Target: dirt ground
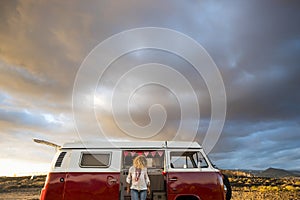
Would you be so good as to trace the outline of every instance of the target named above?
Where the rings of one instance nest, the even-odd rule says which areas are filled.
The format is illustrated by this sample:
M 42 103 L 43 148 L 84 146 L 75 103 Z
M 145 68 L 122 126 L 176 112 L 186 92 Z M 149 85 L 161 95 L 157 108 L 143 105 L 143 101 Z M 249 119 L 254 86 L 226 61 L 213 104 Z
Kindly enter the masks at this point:
M 0 195 L 0 200 L 35 200 L 39 200 L 40 188 L 21 188 L 23 189 L 18 189 L 13 191 L 5 192 L 1 192 Z

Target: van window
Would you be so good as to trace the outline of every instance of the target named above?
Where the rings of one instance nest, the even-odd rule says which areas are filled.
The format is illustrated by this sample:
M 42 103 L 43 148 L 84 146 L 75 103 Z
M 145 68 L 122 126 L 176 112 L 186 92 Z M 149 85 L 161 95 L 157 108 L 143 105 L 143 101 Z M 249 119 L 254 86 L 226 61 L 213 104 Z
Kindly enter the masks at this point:
M 58 157 L 55 164 L 55 167 L 61 167 L 63 160 L 66 154 L 66 152 L 61 152 Z
M 108 168 L 110 164 L 110 160 L 111 154 L 109 153 L 82 153 L 80 164 L 81 167 L 95 167 Z
M 203 156 L 201 152 L 196 152 L 198 153 L 193 155 L 195 160 L 196 160 L 196 157 L 195 156 L 197 155 L 198 162 L 197 160 L 198 166 L 200 163 L 200 167 L 203 168 L 207 168 L 208 166 L 208 164 L 206 160 Z
M 187 151 L 185 152 L 171 152 L 170 155 L 170 162 L 171 168 L 198 168 L 199 166 L 202 168 L 208 167 L 208 165 L 206 161 L 201 153 L 197 151 Z

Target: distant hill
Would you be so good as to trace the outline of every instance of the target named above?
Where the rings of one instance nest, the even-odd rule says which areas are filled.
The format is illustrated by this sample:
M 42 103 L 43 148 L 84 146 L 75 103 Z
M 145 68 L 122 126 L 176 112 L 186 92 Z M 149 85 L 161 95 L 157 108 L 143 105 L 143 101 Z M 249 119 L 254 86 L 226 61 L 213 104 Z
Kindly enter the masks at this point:
M 275 178 L 294 177 L 300 177 L 300 171 L 296 170 L 287 170 L 275 168 L 272 168 L 272 167 L 265 170 L 247 170 L 243 169 L 233 170 L 221 170 L 221 172 L 225 174 L 229 177 L 256 177 Z
M 298 174 L 294 173 L 293 172 L 282 169 L 273 168 L 269 168 L 257 174 L 256 175 L 256 176 L 261 177 L 278 178 L 289 177 L 298 176 Z
M 300 171 L 298 170 L 293 170 L 289 171 L 291 172 L 297 176 L 300 177 Z
M 253 177 L 253 174 L 250 173 L 242 170 L 221 170 L 222 173 L 227 175 L 229 177 Z

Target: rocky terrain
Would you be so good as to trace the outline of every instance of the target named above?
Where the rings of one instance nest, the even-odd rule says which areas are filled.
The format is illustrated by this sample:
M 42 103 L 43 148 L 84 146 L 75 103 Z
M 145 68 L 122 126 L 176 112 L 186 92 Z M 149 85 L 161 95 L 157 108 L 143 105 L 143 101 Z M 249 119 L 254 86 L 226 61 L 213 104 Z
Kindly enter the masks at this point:
M 279 169 L 275 169 L 271 168 L 264 171 L 256 173 L 256 175 L 248 172 L 236 170 L 221 170 L 228 176 L 232 186 L 232 200 L 258 200 L 262 199 L 267 200 L 277 200 L 287 199 L 294 200 L 300 198 L 300 177 L 292 173 L 287 173 L 287 171 L 282 171 Z M 25 176 L 23 177 L 0 177 L 0 199 L 6 200 L 9 199 L 13 200 L 17 199 L 28 200 L 35 200 L 39 199 L 40 190 L 43 187 L 46 176 L 37 176 L 35 177 Z
M 278 169 L 270 168 L 261 172 L 257 172 L 253 174 L 243 171 L 235 170 L 222 170 L 222 172 L 228 176 L 232 187 L 232 199 L 235 200 L 286 200 L 295 200 L 300 199 L 300 177 L 296 174 L 284 170 Z

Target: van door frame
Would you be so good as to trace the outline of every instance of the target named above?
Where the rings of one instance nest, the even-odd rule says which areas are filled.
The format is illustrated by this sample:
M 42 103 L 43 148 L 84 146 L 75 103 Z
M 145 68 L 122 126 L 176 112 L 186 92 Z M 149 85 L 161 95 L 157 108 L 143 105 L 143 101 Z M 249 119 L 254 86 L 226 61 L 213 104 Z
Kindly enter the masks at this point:
M 189 178 L 194 176 L 194 173 L 198 173 L 202 171 L 201 168 L 172 168 L 171 165 L 171 153 L 174 152 L 199 152 L 201 153 L 200 149 L 196 149 L 192 148 L 193 149 L 168 148 L 166 151 L 166 157 L 167 163 L 166 161 L 167 167 L 166 165 L 167 173 L 166 181 L 167 199 L 169 200 L 173 200 L 182 195 L 187 196 L 192 196 L 196 198 L 196 199 L 200 199 L 200 197 L 196 194 L 198 193 L 191 193 L 185 190 L 184 189 L 183 185 L 186 184 L 191 184 L 190 180 L 185 181 L 185 179 L 189 179 Z

